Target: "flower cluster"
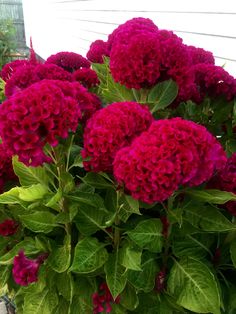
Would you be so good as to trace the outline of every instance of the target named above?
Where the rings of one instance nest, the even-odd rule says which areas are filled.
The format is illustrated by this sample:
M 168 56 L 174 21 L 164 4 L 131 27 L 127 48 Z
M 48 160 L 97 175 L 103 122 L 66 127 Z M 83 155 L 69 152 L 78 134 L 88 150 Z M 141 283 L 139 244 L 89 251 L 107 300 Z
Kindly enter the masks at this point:
M 101 284 L 99 288 L 100 291 L 93 294 L 93 314 L 103 313 L 105 310 L 105 313 L 109 313 L 113 310 L 112 309 L 111 303 L 117 303 L 117 305 L 120 301 L 120 297 L 119 296 L 114 300 L 106 283 L 105 282 Z
M 25 256 L 24 251 L 20 250 L 22 251 L 19 251 L 18 255 L 14 257 L 12 273 L 14 279 L 17 284 L 23 286 L 27 286 L 32 283 L 38 281 L 38 275 L 39 269 L 41 265 L 47 257 L 47 253 L 40 256 L 36 259 L 30 259 Z
M 0 192 L 3 192 L 5 183 L 9 181 L 16 181 L 16 177 L 13 170 L 12 163 L 12 157 L 7 154 L 2 144 L 0 144 Z
M 17 68 L 28 65 L 29 63 L 29 61 L 27 60 L 15 60 L 11 62 L 10 62 L 3 66 L 3 67 L 0 73 L 0 77 L 6 82 L 15 72 L 17 69 Z
M 93 87 L 99 84 L 99 80 L 97 75 L 95 71 L 91 69 L 87 68 L 83 68 L 78 70 L 73 73 L 73 79 L 76 81 L 80 82 L 84 87 L 89 88 Z
M 73 72 L 81 68 L 89 68 L 90 66 L 90 62 L 85 58 L 79 54 L 72 52 L 61 52 L 57 53 L 48 57 L 45 63 L 48 64 L 54 64 L 60 67 L 69 72 Z
M 96 63 L 103 63 L 103 57 L 109 57 L 110 54 L 109 53 L 108 46 L 106 42 L 102 40 L 95 40 L 90 46 L 86 56 L 87 57 L 89 61 Z
M 84 132 L 84 150 L 81 152 L 84 159 L 90 158 L 89 160 L 84 162 L 84 166 L 86 170 L 91 170 L 96 172 L 103 171 L 112 171 L 112 163 L 118 150 L 130 144 L 133 139 L 139 135 L 149 127 L 153 119 L 152 116 L 147 107 L 134 102 L 121 102 L 119 103 L 114 103 L 96 112 L 87 123 Z
M 11 219 L 8 219 L 4 220 L 4 221 L 0 223 L 0 235 L 6 237 L 6 236 L 10 236 L 15 234 L 18 228 L 18 223 L 15 221 Z
M 148 203 L 165 200 L 172 195 L 175 190 L 181 185 L 196 186 L 210 179 L 215 171 L 224 167 L 226 160 L 225 152 L 214 136 L 209 133 L 205 127 L 196 124 L 196 123 L 178 118 L 156 121 L 152 123 L 149 129 L 134 140 L 131 145 L 120 150 L 116 155 L 114 162 L 114 174 L 118 182 L 125 185 L 126 190 L 130 192 L 133 197 Z
M 2 104 L 0 108 L 0 134 L 4 147 L 9 155 L 13 155 L 18 154 L 19 160 L 28 165 L 36 166 L 50 160 L 43 152 L 44 145 L 48 143 L 53 146 L 57 145 L 59 138 L 67 138 L 69 130 L 75 132 L 81 117 L 81 113 L 77 101 L 71 97 L 65 97 L 60 88 L 52 81 L 48 80 L 44 80 L 32 85 L 23 91 L 16 94 Z
M 211 187 L 236 194 L 236 153 L 235 153 L 229 158 L 228 159 L 224 169 L 217 174 L 211 181 L 209 185 Z M 234 201 L 230 201 L 225 204 L 226 209 L 234 216 L 236 216 L 236 202 Z

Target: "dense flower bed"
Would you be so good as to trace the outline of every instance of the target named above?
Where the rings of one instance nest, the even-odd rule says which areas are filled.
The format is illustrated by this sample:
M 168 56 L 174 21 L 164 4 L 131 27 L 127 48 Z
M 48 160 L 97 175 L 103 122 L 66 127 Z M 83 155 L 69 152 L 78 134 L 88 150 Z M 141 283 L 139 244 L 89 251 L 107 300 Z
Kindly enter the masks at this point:
M 146 313 L 151 314 L 198 313 L 229 314 L 235 311 L 236 283 L 236 142 L 235 138 L 236 122 L 236 80 L 221 67 L 215 65 L 213 54 L 201 48 L 189 46 L 171 31 L 159 29 L 150 19 L 134 18 L 119 26 L 109 35 L 107 41 L 97 40 L 91 45 L 86 58 L 74 52 L 60 52 L 51 56 L 43 63 L 38 62 L 32 49 L 29 60 L 13 62 L 4 66 L 0 73 L 4 86 L 4 100 L 0 106 L 0 190 L 0 293 L 12 297 L 19 313 L 93 314 L 102 313 Z

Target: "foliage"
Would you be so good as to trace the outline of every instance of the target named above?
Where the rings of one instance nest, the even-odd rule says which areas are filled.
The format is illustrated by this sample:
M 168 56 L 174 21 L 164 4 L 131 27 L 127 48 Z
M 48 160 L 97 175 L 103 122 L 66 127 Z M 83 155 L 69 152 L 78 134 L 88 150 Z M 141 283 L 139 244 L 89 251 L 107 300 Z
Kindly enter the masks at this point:
M 14 38 L 15 33 L 15 29 L 11 21 L 9 20 L 0 20 L 0 69 L 7 63 L 11 60 L 10 54 L 15 48 L 15 36 Z

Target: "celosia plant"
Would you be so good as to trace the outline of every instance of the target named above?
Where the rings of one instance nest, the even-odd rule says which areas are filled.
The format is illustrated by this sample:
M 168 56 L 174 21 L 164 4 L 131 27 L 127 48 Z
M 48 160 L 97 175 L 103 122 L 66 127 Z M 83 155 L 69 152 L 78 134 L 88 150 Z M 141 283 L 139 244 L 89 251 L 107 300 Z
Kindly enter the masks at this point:
M 236 124 L 236 80 L 222 68 L 215 65 L 213 54 L 203 49 L 187 45 L 171 31 L 159 29 L 150 19 L 136 18 L 121 25 L 110 34 L 107 41 L 97 40 L 91 45 L 86 58 L 71 52 L 61 52 L 49 57 L 45 63 L 38 64 L 37 60 L 12 63 L 4 67 L 1 73 L 6 98 L 0 106 L 0 187 L 2 191 L 0 198 L 0 292 L 11 297 L 19 314 L 41 313 L 46 314 L 94 314 L 103 313 L 126 314 L 132 313 L 165 314 L 189 313 L 233 314 L 236 310 L 235 298 L 236 294 L 236 142 L 235 138 Z

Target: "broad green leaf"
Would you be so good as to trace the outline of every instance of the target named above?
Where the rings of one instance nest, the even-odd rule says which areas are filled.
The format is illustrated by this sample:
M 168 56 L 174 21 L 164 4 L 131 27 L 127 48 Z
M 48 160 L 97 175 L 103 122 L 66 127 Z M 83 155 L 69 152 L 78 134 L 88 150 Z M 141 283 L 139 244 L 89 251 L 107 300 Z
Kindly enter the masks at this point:
M 79 205 L 87 205 L 92 206 L 96 208 L 105 208 L 103 198 L 97 194 L 92 194 L 88 192 L 86 192 L 76 191 L 75 193 L 68 195 L 67 196 L 68 199 L 75 202 Z
M 29 167 L 27 166 L 23 163 L 19 161 L 17 156 L 13 157 L 13 168 L 16 175 L 17 175 L 22 186 L 30 186 L 34 184 L 38 184 L 39 183 L 47 186 L 49 181 L 49 177 L 46 171 L 43 167 L 39 166 L 40 167 Z
M 25 294 L 31 294 L 40 293 L 45 289 L 47 282 L 46 284 L 46 279 L 45 274 L 47 266 L 46 267 L 44 263 L 43 265 L 40 266 L 39 271 L 38 278 L 37 282 L 35 282 L 27 286 L 22 286 L 20 289 L 20 293 Z
M 185 219 L 189 222 L 194 226 L 200 229 L 205 231 L 216 232 L 224 232 L 236 229 L 236 225 L 232 224 L 217 208 L 212 206 L 208 205 L 189 203 L 185 208 Z
M 236 268 L 236 240 L 232 242 L 230 248 L 230 252 L 232 261 L 235 268 Z
M 86 298 L 85 300 L 85 298 L 78 295 L 75 295 L 73 299 L 72 303 L 70 307 L 70 314 L 89 314 L 93 313 L 93 306 L 91 302 Z M 89 299 L 92 300 L 92 298 Z
M 220 314 L 220 296 L 217 284 L 214 276 L 210 269 L 206 265 L 206 263 L 204 263 L 189 257 L 190 258 L 184 258 L 178 262 L 176 261 L 170 272 L 168 283 L 168 287 L 169 293 L 175 297 L 178 304 L 191 311 L 199 313 L 207 313 Z
M 13 248 L 0 258 L 0 265 L 5 265 L 12 264 L 14 257 L 18 254 L 20 250 L 24 250 L 25 255 L 33 255 L 38 253 L 39 251 L 40 250 L 36 248 L 34 239 L 28 238 L 15 245 Z
M 120 253 L 120 262 L 125 268 L 138 271 L 141 271 L 140 265 L 141 267 L 141 262 L 142 250 L 140 249 L 135 248 L 130 244 L 128 243 L 121 248 Z
M 78 242 L 78 243 L 75 248 L 74 259 L 71 267 L 70 270 L 71 271 L 78 273 L 85 274 L 92 272 L 104 265 L 108 257 L 108 254 L 102 243 L 98 242 L 98 240 L 94 238 L 87 237 Z
M 141 267 L 142 271 L 140 271 L 128 270 L 128 280 L 135 288 L 139 290 L 143 290 L 145 293 L 149 292 L 154 289 L 156 275 L 159 269 L 157 264 L 155 260 L 156 256 L 153 254 L 146 251 L 146 252 L 143 253 L 142 258 L 142 262 Z
M 162 224 L 160 220 L 161 219 L 149 219 L 147 220 L 142 221 L 132 230 L 127 232 L 127 233 L 131 240 L 133 240 L 139 247 L 144 248 L 157 253 L 161 251 L 162 247 Z
M 68 269 L 70 265 L 71 255 L 71 245 L 70 240 L 71 242 L 70 236 L 67 235 L 65 238 L 63 246 L 59 246 L 52 248 L 52 252 L 50 254 L 47 260 L 47 261 L 53 270 L 59 273 L 63 273 L 64 272 Z
M 85 183 L 94 187 L 98 189 L 103 189 L 114 188 L 113 184 L 98 173 L 88 172 L 85 177 L 81 178 L 81 180 Z
M 174 81 L 170 79 L 171 80 L 161 82 L 154 86 L 151 90 L 148 96 L 148 102 L 150 103 L 154 103 L 153 107 L 152 108 L 152 113 L 156 112 L 157 110 L 164 109 L 173 102 L 176 97 L 178 93 L 178 85 Z
M 196 199 L 201 202 L 207 202 L 213 204 L 223 204 L 229 201 L 236 201 L 236 196 L 234 193 L 218 190 L 213 189 L 205 190 L 196 190 L 190 189 L 192 190 L 185 190 L 185 193 L 189 195 L 193 198 Z
M 45 211 L 40 211 L 27 215 L 22 215 L 21 214 L 20 219 L 24 226 L 34 232 L 39 232 L 48 233 L 50 232 L 57 226 L 55 222 L 56 218 L 56 216 L 49 212 Z
M 106 281 L 110 291 L 113 297 L 113 299 L 116 299 L 119 294 L 123 291 L 126 285 L 127 279 L 127 272 L 126 274 L 125 269 L 119 262 L 120 257 L 119 256 L 119 251 L 117 248 L 114 253 L 110 254 L 108 260 L 105 265 L 104 269 L 106 276 Z
M 24 203 L 19 198 L 19 191 L 20 187 L 15 187 L 10 190 L 2 194 L 0 194 L 0 204 L 9 204 L 7 205 L 13 204 L 20 204 Z
M 59 295 L 62 295 L 64 299 L 65 299 L 69 302 L 71 302 L 73 298 L 74 290 L 74 282 L 73 277 L 70 273 L 66 272 L 62 273 L 57 275 L 56 285 Z
M 59 302 L 53 314 L 69 314 L 70 312 L 70 308 L 69 310 L 70 304 L 71 303 L 67 302 L 64 298 L 59 298 Z
M 83 234 L 88 236 L 91 235 L 97 231 L 101 229 L 106 228 L 106 222 L 110 217 L 109 213 L 104 209 L 106 208 L 97 208 L 85 204 L 81 204 L 78 208 L 78 213 L 74 220 L 79 231 Z
M 129 195 L 124 195 L 125 202 L 124 202 L 125 204 L 124 205 L 125 209 L 132 213 L 134 213 L 140 215 L 141 215 L 140 211 L 139 210 L 139 202 L 140 201 L 136 200 Z
M 37 200 L 42 199 L 44 196 L 48 191 L 48 190 L 44 185 L 38 184 L 34 184 L 27 188 L 21 187 L 20 186 L 18 190 L 20 199 L 27 202 L 31 202 Z
M 6 285 L 10 276 L 11 271 L 9 266 L 5 266 L 1 265 L 0 268 L 0 295 L 3 295 L 7 293 L 7 289 Z
M 125 288 L 121 294 L 120 299 L 120 304 L 125 308 L 132 311 L 133 310 L 138 307 L 139 301 L 136 291 L 132 285 L 128 284 L 127 284 Z
M 58 208 L 58 204 L 62 198 L 62 193 L 61 189 L 57 189 L 59 190 L 51 197 L 50 198 L 45 205 L 46 207 L 50 207 L 51 208 L 56 209 Z
M 173 314 L 171 311 L 167 313 L 168 312 L 160 312 L 160 303 L 159 299 L 156 294 L 149 292 L 151 293 L 142 293 L 138 294 L 139 300 L 139 304 L 137 308 L 132 312 L 135 314 L 142 314 L 140 313 L 147 314 Z
M 26 294 L 24 301 L 23 313 L 26 314 L 52 314 L 58 303 L 58 297 L 56 293 L 57 292 L 52 292 L 47 289 L 46 289 L 42 291 L 42 292 L 34 294 Z

